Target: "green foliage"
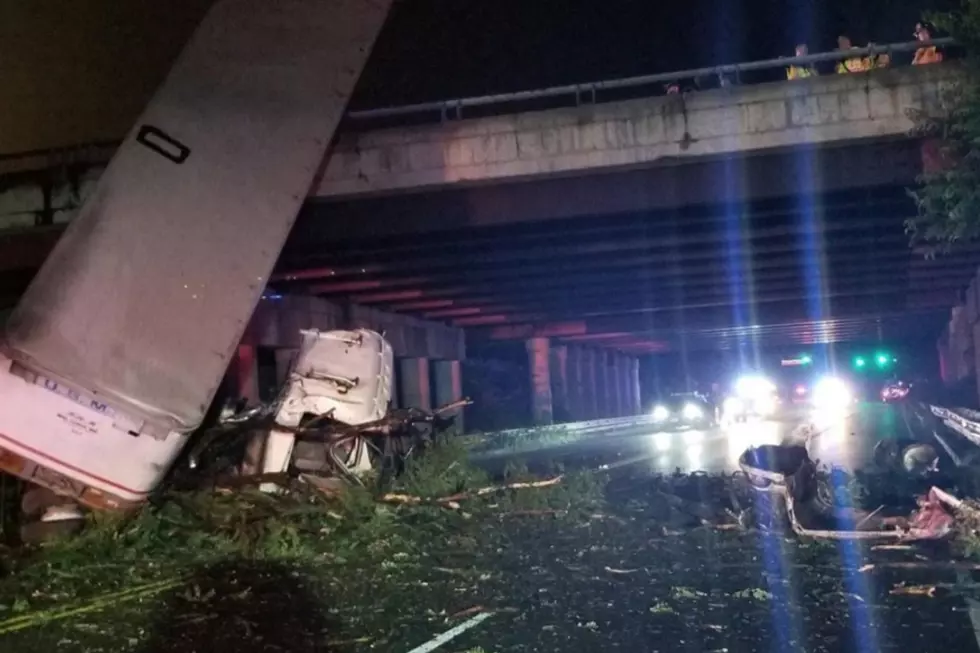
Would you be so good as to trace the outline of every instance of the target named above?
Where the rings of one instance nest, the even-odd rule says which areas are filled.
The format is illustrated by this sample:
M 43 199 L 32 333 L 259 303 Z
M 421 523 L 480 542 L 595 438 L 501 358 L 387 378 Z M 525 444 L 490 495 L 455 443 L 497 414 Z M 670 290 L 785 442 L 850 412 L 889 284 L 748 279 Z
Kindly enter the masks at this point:
M 937 142 L 939 159 L 944 162 L 943 169 L 920 175 L 918 188 L 909 192 L 917 204 L 917 215 L 906 220 L 905 225 L 911 246 L 929 256 L 948 252 L 958 245 L 980 239 L 980 124 L 980 0 L 964 0 L 958 12 L 927 15 L 927 19 L 956 39 L 966 52 L 962 78 L 943 87 L 934 103 L 913 115 L 916 122 L 915 134 Z
M 489 479 L 485 473 L 471 465 L 467 460 L 467 449 L 463 441 L 457 437 L 444 437 L 422 455 L 410 457 L 404 472 L 397 481 L 396 491 L 428 498 L 445 496 L 489 484 Z
M 104 514 L 90 514 L 88 526 L 80 535 L 22 551 L 4 563 L 10 573 L 0 581 L 0 626 L 23 611 L 36 615 L 39 624 L 68 603 L 82 605 L 85 611 L 101 610 L 107 598 L 141 587 L 164 587 L 160 583 L 185 583 L 190 572 L 232 561 L 247 565 L 274 564 L 296 569 L 329 583 L 352 574 L 382 574 L 389 583 L 396 568 L 410 568 L 431 552 L 434 543 L 475 542 L 488 523 L 496 523 L 504 512 L 542 508 L 570 512 L 572 508 L 588 510 L 601 500 L 601 484 L 588 474 L 572 474 L 553 487 L 521 490 L 498 490 L 475 496 L 476 490 L 495 484 L 486 473 L 466 461 L 466 450 L 456 438 L 439 442 L 411 460 L 389 491 L 429 499 L 464 493 L 459 510 L 428 502 L 412 505 L 381 503 L 371 488 L 352 487 L 334 498 L 300 487 L 287 494 L 269 495 L 250 488 L 233 492 L 174 493 L 133 515 L 123 517 Z M 513 466 L 503 482 L 533 480 L 525 468 Z M 143 615 L 146 606 L 131 608 Z

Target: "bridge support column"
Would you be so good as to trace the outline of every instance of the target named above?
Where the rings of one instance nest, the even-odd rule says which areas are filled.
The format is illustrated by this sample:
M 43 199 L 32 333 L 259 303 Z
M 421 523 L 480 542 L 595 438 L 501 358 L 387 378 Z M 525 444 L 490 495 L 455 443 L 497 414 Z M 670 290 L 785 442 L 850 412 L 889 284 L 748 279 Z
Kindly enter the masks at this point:
M 584 419 L 584 404 L 585 400 L 583 391 L 584 381 L 583 359 L 580 348 L 574 345 L 567 347 L 568 383 L 567 397 L 569 410 L 569 416 L 572 421 L 580 421 Z
M 616 380 L 614 367 L 615 363 L 611 352 L 603 349 L 598 349 L 598 366 L 599 376 L 601 380 L 601 389 L 599 393 L 599 418 L 609 418 L 614 416 L 615 412 Z
M 432 370 L 434 378 L 435 406 L 437 407 L 457 401 L 463 398 L 461 367 L 461 362 L 457 360 L 437 360 L 433 364 Z M 455 416 L 455 425 L 457 433 L 463 433 L 464 429 L 463 416 L 463 409 L 458 409 L 442 415 L 446 417 Z
M 632 395 L 629 382 L 630 378 L 630 356 L 621 353 L 618 358 L 619 362 L 618 376 L 619 380 L 619 415 L 624 416 L 633 415 L 633 410 L 631 404 Z
M 400 406 L 407 408 L 417 408 L 430 411 L 432 407 L 429 370 L 429 360 L 425 358 L 403 358 L 398 361 L 399 371 L 399 380 L 397 384 L 400 391 Z
M 572 421 L 569 408 L 568 367 L 568 349 L 566 345 L 555 345 L 550 348 L 550 365 L 552 394 L 553 416 L 554 421 L 558 423 Z
M 239 397 L 247 400 L 248 405 L 253 406 L 260 403 L 257 351 L 255 345 L 239 345 L 234 364 L 234 382 Z
M 532 417 L 535 425 L 549 425 L 553 423 L 553 415 L 550 364 L 549 342 L 548 338 L 539 337 L 530 339 L 526 343 L 529 359 L 529 364 L 531 380 L 531 395 Z
M 594 410 L 593 419 L 600 419 L 606 417 L 607 405 L 607 388 L 606 359 L 605 352 L 601 349 L 595 347 L 592 351 L 592 365 L 595 383 L 594 388 Z
M 609 371 L 611 376 L 610 380 L 609 413 L 609 417 L 620 417 L 623 413 L 622 408 L 622 398 L 624 381 L 621 356 L 619 352 L 613 351 L 608 352 Z
M 641 404 L 641 394 L 639 368 L 639 358 L 635 356 L 630 358 L 629 375 L 629 387 L 631 398 L 632 415 L 639 415 L 643 412 L 643 408 Z
M 579 363 L 582 381 L 581 390 L 581 412 L 580 419 L 585 420 L 595 419 L 599 416 L 598 401 L 598 391 L 597 358 L 595 349 L 587 347 L 582 347 L 578 350 L 580 359 Z

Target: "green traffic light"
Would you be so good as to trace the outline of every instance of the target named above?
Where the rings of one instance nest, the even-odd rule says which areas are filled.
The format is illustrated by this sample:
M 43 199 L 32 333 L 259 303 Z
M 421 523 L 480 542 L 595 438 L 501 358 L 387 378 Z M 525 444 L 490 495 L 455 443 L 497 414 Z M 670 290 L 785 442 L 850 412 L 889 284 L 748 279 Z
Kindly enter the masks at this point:
M 812 363 L 812 357 L 808 355 L 804 355 L 801 357 L 801 361 L 803 365 L 807 365 Z
M 858 357 L 854 358 L 854 364 L 855 366 L 860 368 L 865 366 L 866 365 L 866 361 L 864 357 Z

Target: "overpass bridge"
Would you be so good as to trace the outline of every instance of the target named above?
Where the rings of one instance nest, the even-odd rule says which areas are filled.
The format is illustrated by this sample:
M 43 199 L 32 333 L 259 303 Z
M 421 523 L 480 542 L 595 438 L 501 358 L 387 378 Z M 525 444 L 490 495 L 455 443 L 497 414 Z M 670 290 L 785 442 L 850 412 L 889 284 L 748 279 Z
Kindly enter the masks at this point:
M 526 341 L 538 397 L 543 395 L 550 367 L 615 370 L 611 379 L 636 378 L 635 365 L 621 356 L 699 349 L 810 344 L 877 338 L 915 339 L 935 334 L 973 266 L 970 256 L 920 263 L 906 245 L 901 219 L 915 211 L 904 190 L 923 168 L 919 142 L 909 136 L 912 112 L 933 107 L 943 86 L 958 75 L 955 63 L 652 97 L 446 120 L 432 124 L 389 126 L 384 121 L 408 121 L 421 107 L 354 114 L 335 146 L 281 260 L 272 286 L 277 293 L 310 295 L 465 328 L 473 341 Z M 27 281 L 110 154 L 111 144 L 75 156 L 73 190 L 22 175 L 2 192 L 0 219 L 12 224 L 45 216 L 43 228 L 0 236 L 0 266 L 10 297 Z
M 941 86 L 957 76 L 956 64 L 940 65 L 880 69 L 871 74 L 821 76 L 788 82 L 728 86 L 711 90 L 603 103 L 582 102 L 582 96 L 595 93 L 592 85 L 542 92 L 466 99 L 433 104 L 355 112 L 348 116 L 348 125 L 359 130 L 342 133 L 326 165 L 324 177 L 311 196 L 348 200 L 359 195 L 436 188 L 464 184 L 526 180 L 541 176 L 572 175 L 626 167 L 681 164 L 708 157 L 741 156 L 795 148 L 905 138 L 914 124 L 909 113 L 935 107 Z M 465 119 L 464 107 L 506 109 L 529 94 L 531 99 L 557 98 L 572 91 L 576 106 Z M 364 130 L 374 121 L 417 117 L 438 111 L 440 116 L 459 110 L 464 119 L 410 127 L 401 126 Z M 634 88 L 651 84 L 648 78 L 621 81 L 615 88 Z
M 911 136 L 913 113 L 934 108 L 942 87 L 958 75 L 955 62 L 941 65 L 884 69 L 857 75 L 841 75 L 474 118 L 410 126 L 370 128 L 379 121 L 482 108 L 479 99 L 363 112 L 351 116 L 354 130 L 343 133 L 284 254 L 277 287 L 355 301 L 451 323 L 494 339 L 556 338 L 568 342 L 598 343 L 633 352 L 660 352 L 764 342 L 771 345 L 925 337 L 936 332 L 973 264 L 967 255 L 927 263 L 909 251 L 901 221 L 916 211 L 905 191 L 922 169 L 921 143 Z M 490 98 L 505 107 L 509 97 Z

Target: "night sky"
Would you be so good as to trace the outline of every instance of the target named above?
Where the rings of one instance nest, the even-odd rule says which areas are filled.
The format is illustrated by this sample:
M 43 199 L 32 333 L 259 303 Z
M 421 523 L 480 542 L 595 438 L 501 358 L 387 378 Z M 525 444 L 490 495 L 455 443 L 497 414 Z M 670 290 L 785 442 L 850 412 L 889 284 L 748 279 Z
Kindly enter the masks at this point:
M 679 70 L 790 55 L 796 42 L 807 41 L 812 52 L 835 49 L 837 34 L 848 33 L 856 45 L 912 40 L 913 27 L 926 8 L 941 9 L 958 6 L 956 0 L 935 0 L 926 3 L 904 0 L 754 0 L 739 3 L 731 0 L 709 0 L 666 3 L 647 0 L 402 0 L 398 1 L 362 80 L 355 107 L 390 105 Z

